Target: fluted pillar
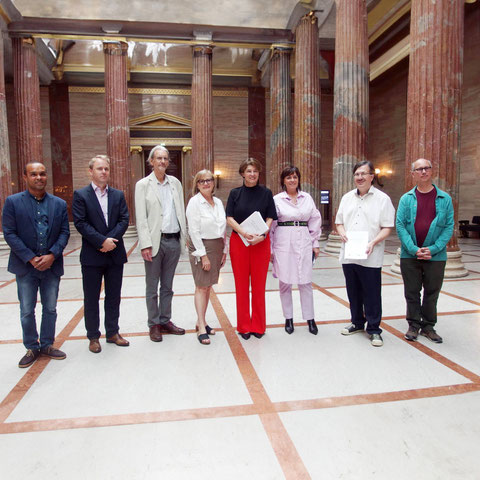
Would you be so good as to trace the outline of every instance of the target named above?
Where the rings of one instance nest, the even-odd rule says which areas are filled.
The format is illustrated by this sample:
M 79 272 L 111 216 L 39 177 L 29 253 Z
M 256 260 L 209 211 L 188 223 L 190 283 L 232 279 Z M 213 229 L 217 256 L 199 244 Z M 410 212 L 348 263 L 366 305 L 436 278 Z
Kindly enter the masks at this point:
M 369 96 L 369 68 L 366 0 L 336 0 L 336 31 L 335 54 L 334 99 L 334 135 L 333 158 L 333 226 L 326 248 L 329 252 L 338 253 L 341 245 L 339 236 L 336 231 L 334 222 L 342 196 L 354 187 L 352 174 L 353 166 L 358 162 L 366 159 L 368 132 Z
M 41 121 L 40 92 L 35 47 L 35 40 L 31 38 L 12 38 L 14 78 L 14 98 L 16 117 L 17 139 L 16 138 L 17 152 L 18 191 L 22 190 L 24 186 L 23 176 L 24 166 L 28 163 L 34 161 L 43 162 Z
M 301 19 L 296 29 L 295 101 L 294 108 L 294 163 L 299 169 L 302 175 L 302 189 L 311 194 L 318 208 L 320 205 L 321 173 L 321 149 L 320 145 L 321 117 L 320 107 L 321 103 L 321 93 L 319 73 L 319 42 L 318 21 L 314 13 L 310 12 Z
M 440 0 L 436 2 L 418 0 L 412 3 L 410 31 L 410 53 L 408 87 L 405 178 L 405 191 L 412 188 L 411 164 L 421 157 L 432 161 L 434 169 L 433 173 L 434 183 L 451 195 L 455 212 L 455 224 L 454 233 L 447 247 L 448 258 L 445 273 L 446 278 L 462 277 L 469 275 L 461 260 L 461 252 L 458 245 L 459 148 L 461 116 L 461 95 L 463 75 L 464 1 L 455 0 Z M 393 272 L 400 273 L 398 258 L 392 267 Z
M 270 89 L 270 106 L 271 114 L 270 137 L 270 150 L 272 162 L 272 173 L 271 184 L 274 194 L 280 190 L 279 184 L 281 171 L 293 162 L 292 147 L 292 102 L 291 87 L 290 60 L 292 48 L 287 45 L 283 46 L 274 46 L 271 60 Z
M 3 210 L 5 199 L 12 193 L 11 178 L 10 155 L 8 137 L 8 127 L 6 105 L 5 84 L 4 80 L 5 76 L 4 61 L 3 33 L 0 29 L 0 211 Z M 9 248 L 4 239 L 1 224 L 0 225 L 0 250 L 7 249 Z
M 110 182 L 113 187 L 124 191 L 125 197 L 130 215 L 130 225 L 134 225 L 135 221 L 132 197 L 132 179 L 130 157 L 130 135 L 128 121 L 127 59 L 128 44 L 123 42 L 104 42 L 105 73 L 106 126 L 107 130 L 107 153 L 111 161 L 111 171 Z
M 212 47 L 204 45 L 197 45 L 193 47 L 193 71 L 191 100 L 192 120 L 192 175 L 204 168 L 214 171 L 213 117 L 212 86 Z

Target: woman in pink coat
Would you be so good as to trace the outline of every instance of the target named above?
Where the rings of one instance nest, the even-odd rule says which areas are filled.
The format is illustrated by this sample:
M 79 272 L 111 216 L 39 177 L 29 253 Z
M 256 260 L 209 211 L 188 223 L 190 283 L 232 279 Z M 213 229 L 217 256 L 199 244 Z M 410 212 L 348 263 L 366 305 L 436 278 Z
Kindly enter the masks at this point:
M 320 213 L 316 207 L 312 198 L 308 193 L 301 191 L 300 181 L 301 177 L 300 172 L 296 166 L 289 166 L 282 171 L 280 181 L 283 191 L 274 197 L 278 220 L 273 222 L 270 232 L 273 262 L 272 272 L 274 277 L 279 279 L 279 285 L 283 314 L 285 318 L 285 329 L 288 334 L 293 333 L 294 329 L 293 319 L 292 284 L 298 285 L 300 296 L 303 319 L 307 321 L 310 333 L 315 335 L 319 332 L 314 319 L 312 280 L 313 261 L 319 254 L 319 242 L 322 221 Z

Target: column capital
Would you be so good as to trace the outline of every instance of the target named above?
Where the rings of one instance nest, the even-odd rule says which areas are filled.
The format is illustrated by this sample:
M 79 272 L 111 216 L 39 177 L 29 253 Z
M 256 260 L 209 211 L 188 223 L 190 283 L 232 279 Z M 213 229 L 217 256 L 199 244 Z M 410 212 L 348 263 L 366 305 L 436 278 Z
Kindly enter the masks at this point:
M 126 42 L 118 41 L 104 41 L 103 44 L 103 50 L 105 54 L 109 55 L 122 56 L 126 56 L 128 51 L 128 45 Z
M 308 20 L 312 24 L 318 23 L 318 19 L 315 12 L 312 10 L 311 10 L 300 19 L 298 23 L 300 24 L 302 21 L 306 21 Z
M 198 54 L 205 55 L 211 55 L 214 47 L 213 44 L 200 44 L 192 46 L 193 53 L 194 55 Z

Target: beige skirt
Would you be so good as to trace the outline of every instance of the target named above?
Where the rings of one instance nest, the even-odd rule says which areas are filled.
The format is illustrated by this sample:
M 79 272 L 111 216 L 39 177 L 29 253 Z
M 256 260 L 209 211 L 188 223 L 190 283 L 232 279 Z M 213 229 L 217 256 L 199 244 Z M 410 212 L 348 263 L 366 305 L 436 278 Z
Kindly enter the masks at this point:
M 218 283 L 219 273 L 223 256 L 224 242 L 224 238 L 220 238 L 216 239 L 201 239 L 205 247 L 207 255 L 211 264 L 210 270 L 206 271 L 202 269 L 202 263 L 200 258 L 192 255 L 195 248 L 191 242 L 189 242 L 189 250 L 190 254 L 189 256 L 192 272 L 194 279 L 195 285 L 199 287 L 208 287 Z

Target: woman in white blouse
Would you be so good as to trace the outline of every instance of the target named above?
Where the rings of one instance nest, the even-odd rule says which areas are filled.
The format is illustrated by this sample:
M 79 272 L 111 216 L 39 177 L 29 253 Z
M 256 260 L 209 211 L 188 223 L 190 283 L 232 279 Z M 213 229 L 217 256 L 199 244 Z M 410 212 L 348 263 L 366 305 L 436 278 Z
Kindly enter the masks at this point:
M 220 268 L 225 264 L 227 251 L 226 234 L 226 220 L 225 211 L 221 200 L 213 196 L 215 188 L 214 175 L 208 170 L 201 170 L 194 176 L 192 191 L 192 196 L 186 208 L 186 216 L 188 225 L 190 261 L 196 287 L 194 300 L 198 319 L 196 327 L 199 343 L 206 345 L 210 344 L 209 335 L 214 335 L 215 331 L 206 324 L 205 316 L 209 300 L 211 286 L 218 282 Z

